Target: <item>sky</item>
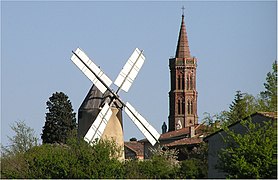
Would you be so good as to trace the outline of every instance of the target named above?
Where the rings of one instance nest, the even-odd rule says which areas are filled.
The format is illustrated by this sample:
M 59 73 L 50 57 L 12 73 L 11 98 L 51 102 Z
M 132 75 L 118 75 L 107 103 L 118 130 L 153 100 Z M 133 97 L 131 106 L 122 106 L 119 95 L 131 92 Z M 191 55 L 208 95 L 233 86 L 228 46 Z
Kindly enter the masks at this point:
M 80 2 L 76 1 L 1 1 L 1 141 L 2 145 L 8 145 L 8 137 L 15 135 L 9 126 L 18 121 L 23 120 L 27 125 L 35 130 L 37 136 L 40 137 L 45 122 L 46 102 L 55 92 L 63 92 L 68 95 L 76 113 L 92 84 L 88 78 L 70 61 L 71 51 L 79 47 L 114 81 L 128 58 L 136 47 L 144 50 L 146 60 L 128 93 L 121 91 L 119 96 L 126 102 L 130 102 L 160 133 L 163 122 L 168 124 L 169 106 L 168 94 L 170 86 L 169 58 L 174 57 L 181 22 L 182 6 L 185 6 L 185 21 L 191 55 L 198 59 L 197 75 L 198 109 L 199 123 L 206 113 L 215 114 L 228 109 L 237 90 L 251 94 L 255 96 L 265 89 L 263 84 L 272 64 L 277 58 L 277 1 L 147 1 L 84 1 Z M 144 137 L 127 116 L 124 116 L 124 137 L 126 141 L 133 137 L 140 139 Z M 116 86 L 112 85 L 112 89 L 116 90 Z

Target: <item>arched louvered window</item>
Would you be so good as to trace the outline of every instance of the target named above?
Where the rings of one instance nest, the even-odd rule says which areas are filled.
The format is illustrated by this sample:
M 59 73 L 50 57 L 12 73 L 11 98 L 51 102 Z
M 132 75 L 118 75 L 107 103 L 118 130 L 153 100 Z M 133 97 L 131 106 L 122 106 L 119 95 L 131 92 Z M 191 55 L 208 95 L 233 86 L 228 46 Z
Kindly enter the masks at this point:
M 182 90 L 186 89 L 185 88 L 185 78 L 186 77 L 182 76 Z
M 191 75 L 190 77 L 190 81 L 189 79 L 190 83 L 190 90 L 194 89 L 193 88 L 193 80 Z
M 182 103 L 182 114 L 185 114 L 185 100 L 183 98 Z
M 193 114 L 193 106 L 194 108 L 193 104 L 194 105 L 192 101 L 191 102 L 191 113 L 189 114 Z
M 190 101 L 188 99 L 187 104 L 187 114 L 190 114 Z
M 181 114 L 181 102 L 182 101 L 178 100 L 177 109 L 178 107 L 178 114 Z
M 189 76 L 187 74 L 186 85 L 186 89 L 189 90 Z

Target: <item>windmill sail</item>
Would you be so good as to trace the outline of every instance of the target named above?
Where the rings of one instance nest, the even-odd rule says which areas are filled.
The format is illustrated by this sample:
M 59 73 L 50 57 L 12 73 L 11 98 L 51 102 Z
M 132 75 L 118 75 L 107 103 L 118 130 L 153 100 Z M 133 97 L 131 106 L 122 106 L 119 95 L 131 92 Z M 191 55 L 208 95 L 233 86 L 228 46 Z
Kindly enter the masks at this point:
M 158 142 L 160 135 L 145 119 L 145 118 L 140 115 L 127 101 L 125 108 L 124 109 L 127 114 L 139 129 L 153 146 L 154 146 L 156 142 Z
M 136 48 L 126 63 L 116 79 L 114 83 L 116 85 L 121 89 L 125 91 L 126 92 L 128 92 L 129 89 L 137 75 L 145 60 L 145 58 L 142 52 L 137 48 Z
M 109 87 L 113 83 L 103 72 L 97 65 L 92 62 L 89 58 L 81 49 L 77 48 L 73 53 L 71 59 L 76 65 L 94 84 L 103 94 L 108 90 L 112 93 L 113 97 L 119 101 L 124 107 L 124 109 L 127 114 L 145 136 L 152 145 L 155 145 L 156 141 L 157 143 L 160 135 L 132 106 L 128 103 L 125 104 L 119 99 L 118 94 L 119 90 L 121 89 L 127 92 L 132 84 L 144 62 L 145 58 L 142 51 L 136 48 L 130 57 L 127 62 L 114 82 L 119 88 L 115 94 Z M 112 111 L 109 104 L 105 103 L 104 107 L 102 109 L 84 137 L 84 140 L 91 144 L 97 139 L 100 139 L 105 129 L 108 122 L 112 115 Z
M 90 143 L 94 142 L 96 139 L 100 139 L 100 138 L 102 135 L 109 120 L 112 115 L 112 111 L 107 103 L 106 102 L 104 106 L 98 115 L 94 122 L 86 134 L 84 138 L 84 140 Z
M 77 48 L 75 52 L 73 52 L 71 59 L 78 68 L 94 83 L 99 90 L 103 93 L 107 90 L 106 86 L 109 87 L 112 83 L 112 82 L 103 72 L 97 65 L 93 63 L 85 53 L 79 48 Z

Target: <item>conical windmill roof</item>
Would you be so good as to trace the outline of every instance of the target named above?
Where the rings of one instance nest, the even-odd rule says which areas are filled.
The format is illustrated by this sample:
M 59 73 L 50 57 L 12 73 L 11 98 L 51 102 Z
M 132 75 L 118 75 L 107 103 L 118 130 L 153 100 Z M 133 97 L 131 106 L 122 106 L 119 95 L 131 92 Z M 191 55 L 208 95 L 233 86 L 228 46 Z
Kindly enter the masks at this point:
M 107 102 L 108 104 L 111 100 L 112 95 L 113 96 L 108 90 L 103 94 L 102 95 L 101 91 L 94 85 L 93 84 L 89 91 L 81 105 L 79 109 L 79 111 L 82 110 L 87 110 L 98 109 L 102 106 Z M 121 103 L 116 100 L 115 100 L 112 106 L 115 107 L 119 108 L 121 107 Z
M 79 110 L 83 110 L 98 109 L 100 106 L 103 100 L 103 95 L 99 89 L 98 91 L 98 88 L 94 85 L 93 84 L 89 91 L 81 105 L 79 109 Z

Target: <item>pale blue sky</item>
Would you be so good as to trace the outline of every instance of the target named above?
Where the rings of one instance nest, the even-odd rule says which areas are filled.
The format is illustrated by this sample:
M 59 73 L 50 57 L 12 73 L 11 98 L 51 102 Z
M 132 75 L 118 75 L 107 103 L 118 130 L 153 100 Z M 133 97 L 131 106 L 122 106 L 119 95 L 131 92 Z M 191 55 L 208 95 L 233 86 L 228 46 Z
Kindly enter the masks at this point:
M 239 90 L 255 95 L 265 89 L 263 85 L 267 72 L 271 71 L 271 65 L 277 57 L 277 34 L 276 1 L 254 1 L 250 2 L 232 1 L 228 2 L 216 1 L 211 2 L 205 1 L 147 2 L 97 2 L 93 1 L 81 2 L 9 2 L 1 1 L 1 140 L 3 144 L 7 145 L 7 136 L 13 135 L 9 126 L 16 121 L 25 120 L 26 124 L 34 129 L 39 138 L 45 121 L 46 101 L 55 91 L 62 91 L 68 95 L 76 113 L 92 84 L 76 67 L 70 60 L 72 50 L 80 46 L 105 72 L 111 79 L 115 79 L 129 56 L 136 47 L 144 50 L 146 60 L 133 85 L 128 93 L 120 92 L 122 99 L 129 102 L 161 133 L 161 126 L 164 121 L 168 124 L 169 106 L 168 108 L 169 74 L 168 60 L 175 53 L 181 20 L 181 7 L 185 5 L 185 19 L 191 55 L 198 58 L 197 76 L 198 108 L 199 122 L 202 118 L 204 112 L 217 113 L 228 108 L 234 97 L 235 91 Z M 128 118 L 124 115 L 124 125 L 125 141 L 132 137 L 143 138 L 142 134 Z

